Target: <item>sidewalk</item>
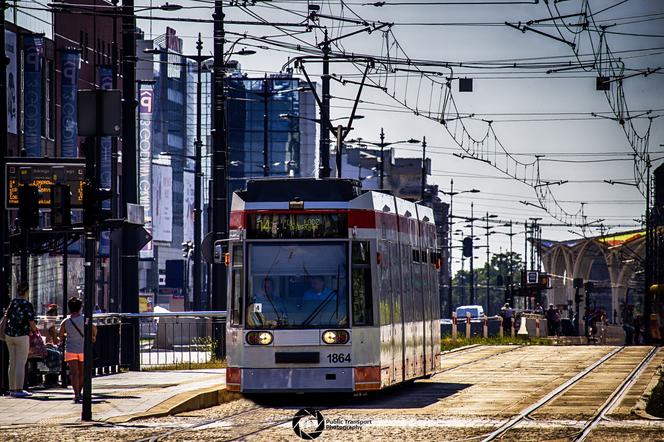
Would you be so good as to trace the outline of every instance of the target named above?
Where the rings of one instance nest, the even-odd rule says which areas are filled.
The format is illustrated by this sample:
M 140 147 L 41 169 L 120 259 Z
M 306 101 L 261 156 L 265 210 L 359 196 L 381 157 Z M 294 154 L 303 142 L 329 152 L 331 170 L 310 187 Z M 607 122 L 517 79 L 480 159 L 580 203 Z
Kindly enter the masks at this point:
M 132 416 L 154 410 L 167 401 L 168 406 L 195 397 L 201 393 L 223 389 L 225 384 L 225 369 L 204 369 L 200 370 L 190 370 L 127 372 L 93 379 L 93 420 L 98 421 L 123 421 Z M 33 396 L 29 398 L 17 399 L 8 396 L 0 397 L 0 427 L 41 423 L 67 423 L 80 421 L 81 405 L 73 403 L 73 390 L 58 387 L 41 390 L 32 389 Z

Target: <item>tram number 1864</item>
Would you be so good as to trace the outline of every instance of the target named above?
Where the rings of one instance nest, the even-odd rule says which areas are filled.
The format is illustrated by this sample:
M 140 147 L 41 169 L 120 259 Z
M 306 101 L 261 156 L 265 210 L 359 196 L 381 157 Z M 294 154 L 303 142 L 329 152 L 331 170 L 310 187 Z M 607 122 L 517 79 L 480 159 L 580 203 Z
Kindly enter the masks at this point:
M 328 361 L 330 363 L 350 363 L 351 361 L 351 354 L 349 353 L 343 354 L 345 353 L 333 353 L 327 355 Z

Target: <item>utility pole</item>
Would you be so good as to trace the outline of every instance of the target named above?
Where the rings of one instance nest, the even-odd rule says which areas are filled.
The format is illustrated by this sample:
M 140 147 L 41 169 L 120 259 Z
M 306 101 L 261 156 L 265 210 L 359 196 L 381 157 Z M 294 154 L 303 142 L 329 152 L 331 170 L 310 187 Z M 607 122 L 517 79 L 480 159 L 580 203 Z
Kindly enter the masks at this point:
M 470 265 L 470 305 L 475 305 L 475 288 L 474 265 L 474 220 L 475 222 L 474 213 L 474 206 L 472 201 L 471 204 L 471 236 L 473 247 L 471 248 Z
M 193 310 L 198 311 L 202 309 L 201 259 L 202 211 L 201 205 L 202 175 L 202 138 L 201 134 L 202 128 L 202 107 L 201 103 L 202 97 L 202 64 L 203 64 L 202 51 L 203 43 L 199 32 L 196 45 L 197 49 L 197 83 L 196 92 L 197 96 L 196 113 L 196 131 L 194 176 L 194 211 L 193 215 L 194 229 L 193 262 Z
M 267 75 L 266 73 L 263 82 L 263 93 L 262 95 L 264 108 L 263 121 L 263 163 L 262 167 L 263 171 L 263 176 L 268 177 L 270 173 L 269 158 L 268 151 L 269 153 L 269 141 L 268 137 L 269 133 L 268 128 L 268 107 L 269 87 L 267 79 Z
M 213 128 L 212 132 L 213 144 L 212 170 L 213 178 L 213 223 L 212 228 L 214 241 L 222 240 L 228 237 L 228 205 L 227 172 L 228 158 L 227 135 L 225 115 L 225 73 L 224 50 L 225 38 L 223 4 L 223 0 L 215 0 L 213 17 L 214 21 L 213 30 L 214 57 L 213 78 Z M 212 264 L 212 293 L 211 298 L 212 310 L 227 310 L 226 283 L 226 267 L 222 264 Z M 225 355 L 225 328 L 220 324 L 215 323 L 213 330 L 213 339 L 217 341 L 218 356 Z
M 490 285 L 490 268 L 491 270 L 490 259 L 489 238 L 490 234 L 489 219 L 489 214 L 487 210 L 486 215 L 486 267 L 486 299 L 485 314 L 489 315 L 489 311 Z
M 127 218 L 127 203 L 138 204 L 137 183 L 136 119 L 136 44 L 135 40 L 136 22 L 134 11 L 134 0 L 124 0 L 122 8 L 122 73 L 123 77 L 122 88 L 123 105 L 122 114 L 122 151 L 123 155 L 122 174 L 122 189 L 123 203 L 122 214 Z M 122 233 L 122 268 L 121 279 L 122 283 L 121 300 L 122 312 L 129 313 L 138 313 L 138 265 L 137 232 L 135 228 L 124 225 Z M 128 321 L 133 332 L 123 334 L 122 343 L 122 364 L 130 363 L 130 369 L 138 371 L 140 367 L 138 322 L 136 318 L 132 318 Z
M 381 126 L 380 139 L 380 190 L 384 190 L 384 163 L 385 161 L 384 157 L 385 137 L 384 130 Z
M 423 150 L 422 155 L 422 160 L 421 181 L 421 199 L 424 200 L 425 198 L 426 176 L 426 138 L 425 136 L 423 137 L 422 146 Z
M 646 208 L 645 221 L 646 225 L 645 244 L 644 282 L 644 319 L 646 324 L 644 336 L 645 343 L 651 343 L 650 322 L 650 317 L 652 309 L 652 295 L 649 290 L 652 284 L 652 231 L 650 210 L 651 186 L 651 162 L 649 154 L 646 159 Z
M 321 78 L 322 84 L 322 92 L 320 112 L 320 124 L 321 128 L 319 140 L 320 144 L 319 149 L 319 156 L 321 164 L 319 166 L 319 178 L 330 178 L 330 144 L 329 133 L 330 129 L 329 125 L 330 109 L 330 77 L 329 70 L 330 60 L 329 56 L 330 52 L 330 45 L 327 28 L 324 34 L 324 39 L 322 47 L 323 57 L 323 73 Z
M 343 135 L 344 125 L 338 125 L 336 129 L 336 159 L 337 177 L 342 179 L 342 157 L 343 139 Z
M 447 313 L 449 318 L 452 318 L 453 307 L 452 304 L 452 295 L 453 275 L 452 271 L 453 257 L 453 223 L 454 225 L 453 216 L 453 198 L 454 194 L 453 185 L 453 178 L 450 181 L 450 204 L 448 216 L 448 242 L 449 248 L 448 259 L 449 263 L 448 268 L 449 275 L 448 305 Z M 462 252 L 462 274 L 463 276 L 463 267 L 464 257 Z

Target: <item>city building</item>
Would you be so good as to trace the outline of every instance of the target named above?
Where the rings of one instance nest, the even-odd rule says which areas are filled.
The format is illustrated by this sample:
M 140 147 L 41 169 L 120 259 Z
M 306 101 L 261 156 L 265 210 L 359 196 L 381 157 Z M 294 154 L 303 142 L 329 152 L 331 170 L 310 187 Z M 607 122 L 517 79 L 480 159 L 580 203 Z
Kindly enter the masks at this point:
M 247 179 L 254 177 L 263 177 L 266 166 L 268 176 L 285 176 L 298 177 L 315 176 L 317 172 L 316 112 L 314 95 L 305 82 L 288 74 L 275 74 L 262 78 L 250 78 L 238 70 L 227 77 L 228 99 L 227 103 L 229 158 L 229 192 L 244 188 Z M 264 164 L 263 152 L 267 146 L 267 164 Z M 266 134 L 268 142 L 266 147 L 264 142 Z

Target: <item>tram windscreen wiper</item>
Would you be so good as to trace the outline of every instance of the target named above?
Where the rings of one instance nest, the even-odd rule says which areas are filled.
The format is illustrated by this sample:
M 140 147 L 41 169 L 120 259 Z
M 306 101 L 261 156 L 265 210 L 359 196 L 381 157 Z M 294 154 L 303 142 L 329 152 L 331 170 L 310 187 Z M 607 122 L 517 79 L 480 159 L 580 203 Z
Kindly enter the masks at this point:
M 320 314 L 330 301 L 332 298 L 332 296 L 337 296 L 338 300 L 338 293 L 336 290 L 332 290 L 316 307 L 312 312 L 302 323 L 303 326 L 309 326 L 313 320 Z

